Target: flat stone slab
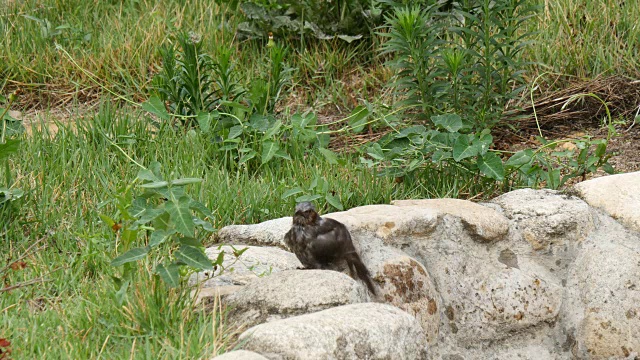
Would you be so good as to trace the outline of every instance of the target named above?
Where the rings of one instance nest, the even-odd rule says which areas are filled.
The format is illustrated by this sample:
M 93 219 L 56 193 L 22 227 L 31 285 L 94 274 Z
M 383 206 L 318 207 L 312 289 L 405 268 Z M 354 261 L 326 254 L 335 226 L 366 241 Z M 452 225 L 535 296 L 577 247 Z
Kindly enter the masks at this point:
M 406 211 L 413 211 L 414 208 L 427 208 L 435 210 L 440 214 L 448 214 L 460 218 L 463 222 L 466 228 L 474 235 L 485 241 L 492 241 L 500 238 L 506 235 L 509 230 L 509 221 L 504 215 L 493 209 L 467 200 L 451 199 L 424 199 L 420 200 L 394 200 L 391 204 L 402 207 L 407 207 Z
M 519 189 L 502 195 L 492 200 L 492 202 L 501 206 L 506 217 L 517 223 L 522 235 L 530 244 L 533 249 L 540 252 L 549 251 L 556 243 L 569 240 L 576 242 L 583 240 L 595 228 L 593 212 L 587 203 L 576 197 L 565 195 L 557 191 L 547 190 Z
M 433 232 L 437 224 L 437 212 L 432 209 L 419 207 L 410 209 L 398 206 L 381 204 L 379 205 L 370 205 L 353 208 L 347 211 L 331 213 L 321 216 L 325 216 L 341 222 L 346 225 L 350 232 L 360 233 L 365 232 L 372 233 L 376 236 L 384 240 L 397 236 L 419 236 Z
M 636 231 L 640 231 L 640 172 L 632 172 L 634 173 L 620 174 L 597 178 L 576 184 L 574 188 L 578 195 L 591 206 L 602 209 L 612 217 L 618 220 L 626 226 Z
M 328 270 L 291 270 L 277 273 L 270 276 L 254 280 L 245 287 L 229 296 L 225 301 L 226 305 L 230 308 L 230 318 L 234 324 L 247 324 L 251 326 L 264 322 L 318 311 L 337 306 L 368 301 L 368 296 L 364 287 L 347 275 L 340 272 Z
M 215 287 L 242 286 L 261 276 L 265 276 L 285 270 L 295 269 L 302 266 L 295 254 L 276 247 L 267 247 L 236 245 L 232 247 L 227 245 L 207 248 L 205 252 L 210 259 L 215 260 L 223 250 L 225 254 L 223 265 L 224 270 L 206 271 L 195 274 L 190 278 L 190 284 L 202 283 L 202 288 Z M 239 251 L 248 248 L 238 257 L 234 256 L 234 248 Z
M 220 242 L 226 244 L 241 244 L 267 246 L 277 246 L 281 248 L 286 248 L 284 241 L 284 236 L 292 225 L 292 217 L 283 217 L 266 221 L 258 224 L 244 225 L 232 225 L 226 226 L 219 230 L 217 235 Z
M 244 349 L 257 352 L 270 359 L 298 359 L 302 360 L 313 359 L 371 359 L 395 359 L 402 360 L 427 359 L 427 343 L 422 329 L 414 317 L 399 309 L 390 305 L 374 303 L 365 303 L 341 306 L 314 313 L 262 324 L 249 329 L 240 336 L 239 341 Z

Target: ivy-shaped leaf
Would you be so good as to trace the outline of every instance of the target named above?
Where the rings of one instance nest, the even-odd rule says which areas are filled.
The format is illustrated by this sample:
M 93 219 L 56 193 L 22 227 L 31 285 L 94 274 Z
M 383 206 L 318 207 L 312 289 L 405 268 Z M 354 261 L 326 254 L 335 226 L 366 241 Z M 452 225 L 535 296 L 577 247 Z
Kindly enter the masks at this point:
M 163 264 L 158 264 L 156 267 L 156 272 L 167 285 L 172 288 L 179 286 L 180 280 L 179 266 L 175 262 L 165 267 Z
M 212 264 L 208 257 L 198 248 L 191 246 L 187 245 L 183 245 L 173 254 L 177 259 L 194 268 L 199 269 L 208 270 L 212 270 L 213 268 Z
M 175 227 L 178 232 L 185 236 L 194 236 L 194 224 L 193 219 L 190 208 L 191 199 L 183 195 L 177 202 L 170 201 L 165 204 L 166 210 L 168 212 Z
M 127 263 L 139 260 L 148 255 L 149 249 L 148 247 L 140 247 L 138 248 L 134 248 L 119 256 L 112 260 L 111 265 L 116 267 Z

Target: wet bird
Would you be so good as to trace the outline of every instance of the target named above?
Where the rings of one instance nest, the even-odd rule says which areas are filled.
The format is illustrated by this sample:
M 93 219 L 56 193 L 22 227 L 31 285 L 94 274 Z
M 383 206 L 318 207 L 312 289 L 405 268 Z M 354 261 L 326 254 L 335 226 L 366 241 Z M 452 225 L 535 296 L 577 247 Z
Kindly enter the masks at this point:
M 363 263 L 354 246 L 350 234 L 345 225 L 333 219 L 320 217 L 315 208 L 310 202 L 302 202 L 296 206 L 292 227 L 285 235 L 285 242 L 292 252 L 294 253 L 306 269 L 330 269 L 332 265 L 345 261 L 353 278 L 357 277 L 364 281 L 370 291 L 374 294 L 376 293 L 368 270 Z

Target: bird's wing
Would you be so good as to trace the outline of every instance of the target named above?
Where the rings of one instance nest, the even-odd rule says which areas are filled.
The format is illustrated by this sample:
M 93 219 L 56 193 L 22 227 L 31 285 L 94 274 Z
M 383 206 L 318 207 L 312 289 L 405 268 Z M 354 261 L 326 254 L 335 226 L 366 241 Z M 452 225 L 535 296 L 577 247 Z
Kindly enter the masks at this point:
M 344 226 L 336 221 L 331 219 L 321 219 L 316 229 L 316 239 L 312 243 L 314 253 L 321 254 L 331 257 L 331 256 L 341 254 L 343 245 L 345 241 L 344 237 L 349 235 L 344 233 L 346 232 Z

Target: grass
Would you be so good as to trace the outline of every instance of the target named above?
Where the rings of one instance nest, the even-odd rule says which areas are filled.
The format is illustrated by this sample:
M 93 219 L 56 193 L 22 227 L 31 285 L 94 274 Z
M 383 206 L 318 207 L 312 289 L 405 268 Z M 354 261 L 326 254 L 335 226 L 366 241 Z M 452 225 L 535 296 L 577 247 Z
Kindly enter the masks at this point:
M 74 99 L 97 99 L 101 89 L 56 49 L 56 43 L 71 53 L 81 67 L 98 77 L 104 86 L 135 100 L 143 100 L 159 61 L 158 49 L 161 44 L 170 41 L 179 29 L 191 30 L 204 36 L 204 50 L 211 53 L 220 45 L 237 48 L 235 57 L 244 76 L 249 78 L 258 71 L 264 54 L 264 44 L 260 42 L 241 42 L 235 38 L 235 28 L 241 19 L 239 10 L 221 7 L 215 2 L 200 0 L 190 1 L 125 1 L 121 2 L 68 0 L 64 1 L 6 0 L 7 6 L 0 10 L 0 81 L 0 86 L 21 87 L 33 95 L 23 102 L 30 105 L 39 104 L 60 105 Z M 543 71 L 587 78 L 603 74 L 637 76 L 638 41 L 640 30 L 635 24 L 640 12 L 634 2 L 585 2 L 576 0 L 537 0 L 541 10 L 529 25 L 535 33 L 534 42 L 525 56 L 533 63 L 528 75 L 531 80 Z M 347 44 L 339 40 L 320 42 L 306 40 L 305 46 L 295 43 L 291 44 L 295 51 L 288 61 L 296 70 L 297 97 L 289 102 L 306 105 L 338 104 L 342 110 L 353 106 L 354 100 L 379 95 L 386 77 L 376 53 L 379 46 L 377 42 L 362 41 Z M 361 84 L 372 84 L 368 89 Z
M 234 223 L 253 223 L 291 214 L 295 197 L 282 199 L 284 192 L 298 186 L 308 190 L 316 179 L 324 177 L 346 208 L 367 204 L 386 203 L 393 199 L 437 197 L 486 198 L 505 189 L 477 181 L 454 169 L 446 169 L 447 176 L 424 172 L 395 181 L 358 166 L 358 154 L 343 154 L 340 165 L 331 165 L 314 151 L 295 153 L 292 161 L 272 162 L 255 172 L 224 169 L 210 139 L 199 133 L 188 137 L 180 130 L 151 128 L 137 108 L 123 107 L 104 97 L 104 87 L 136 102 L 145 100 L 151 79 L 159 64 L 158 48 L 183 28 L 205 35 L 204 50 L 213 53 L 218 46 L 233 47 L 241 76 L 247 79 L 264 70 L 265 48 L 261 42 L 240 42 L 234 36 L 239 14 L 210 1 L 159 1 L 5 0 L 0 12 L 0 94 L 7 95 L 9 89 L 22 88 L 21 106 L 44 109 L 88 102 L 100 103 L 96 110 L 57 125 L 57 134 L 45 126 L 34 126 L 17 153 L 0 167 L 0 179 L 27 193 L 10 220 L 5 209 L 0 218 L 0 269 L 40 238 L 43 245 L 24 259 L 26 269 L 9 271 L 5 281 L 8 285 L 39 278 L 43 282 L 0 294 L 0 339 L 11 340 L 14 359 L 59 358 L 147 359 L 206 358 L 228 349 L 232 324 L 224 324 L 222 312 L 205 313 L 193 304 L 187 288 L 168 290 L 153 276 L 150 262 L 142 263 L 127 294 L 118 293 L 113 278 L 121 272 L 108 264 L 118 253 L 116 233 L 100 221 L 99 213 L 115 214 L 113 198 L 132 182 L 139 169 L 128 157 L 144 165 L 159 160 L 168 178 L 199 177 L 205 181 L 188 187 L 189 194 L 212 210 L 214 228 Z M 588 78 L 605 73 L 637 76 L 639 28 L 635 24 L 640 12 L 632 1 L 616 3 L 569 0 L 539 0 L 544 9 L 531 23 L 537 40 L 525 55 L 533 62 L 529 77 L 548 71 Z M 289 62 L 296 70 L 286 107 L 309 107 L 340 113 L 366 101 L 374 103 L 388 101 L 383 85 L 391 75 L 376 55 L 379 43 L 364 41 L 347 44 L 338 40 L 322 42 L 306 40 L 305 46 L 292 42 Z M 84 72 L 57 49 L 56 43 L 68 51 Z M 322 212 L 337 210 L 320 200 Z M 52 121 L 44 114 L 42 123 Z
M 233 223 L 252 223 L 289 215 L 294 203 L 293 198 L 282 199 L 281 194 L 296 186 L 309 187 L 314 178 L 324 176 L 347 207 L 376 203 L 387 203 L 392 199 L 419 197 L 465 196 L 462 192 L 480 190 L 480 186 L 472 189 L 473 179 L 460 179 L 424 181 L 425 176 L 399 184 L 357 167 L 355 161 L 347 161 L 344 166 L 333 166 L 312 154 L 300 154 L 292 161 L 274 163 L 259 173 L 231 172 L 217 166 L 211 143 L 199 135 L 191 137 L 170 129 L 157 134 L 128 110 L 118 110 L 105 103 L 97 115 L 79 119 L 73 124 L 60 124 L 56 135 L 49 133 L 46 127 L 34 127 L 31 136 L 25 138 L 21 151 L 10 159 L 9 168 L 0 170 L 0 178 L 12 177 L 12 186 L 25 190 L 26 195 L 15 221 L 5 221 L 0 230 L 0 252 L 4 254 L 3 260 L 16 259 L 33 241 L 44 237 L 45 247 L 28 257 L 26 270 L 10 271 L 7 284 L 41 278 L 46 282 L 0 294 L 0 337 L 11 340 L 15 358 L 182 358 L 209 356 L 226 348 L 224 335 L 233 332 L 213 315 L 192 311 L 187 289 L 167 291 L 152 275 L 149 263 L 142 265 L 127 299 L 121 305 L 112 278 L 121 272 L 108 264 L 117 254 L 117 237 L 111 229 L 100 221 L 99 213 L 114 214 L 113 197 L 133 181 L 139 168 L 108 140 L 113 141 L 131 158 L 144 165 L 158 159 L 169 177 L 201 177 L 205 182 L 189 187 L 190 195 L 205 204 L 215 215 L 214 226 L 219 227 Z M 325 206 L 323 212 L 335 210 Z M 467 180 L 468 189 L 460 184 Z

